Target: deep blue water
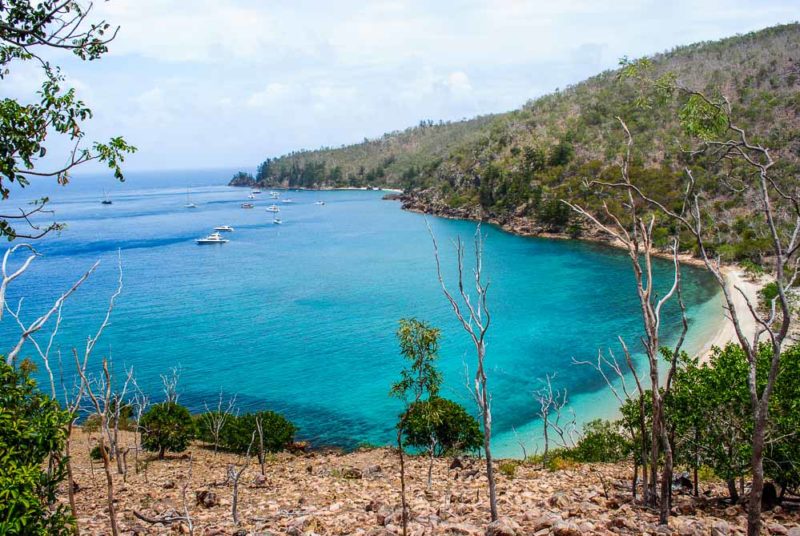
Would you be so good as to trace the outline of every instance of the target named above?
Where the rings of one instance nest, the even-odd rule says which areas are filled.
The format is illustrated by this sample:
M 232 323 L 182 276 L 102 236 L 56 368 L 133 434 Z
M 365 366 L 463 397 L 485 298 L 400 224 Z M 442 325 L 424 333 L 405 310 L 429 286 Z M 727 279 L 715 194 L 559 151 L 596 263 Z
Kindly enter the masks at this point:
M 124 266 L 124 288 L 110 325 L 97 349 L 95 366 L 101 356 L 110 355 L 120 376 L 124 367 L 133 366 L 139 384 L 159 397 L 160 375 L 176 364 L 182 367 L 181 401 L 198 411 L 221 391 L 237 395 L 241 409 L 268 408 L 283 412 L 299 425 L 300 436 L 318 444 L 387 443 L 390 439 L 400 404 L 386 395 L 404 363 L 397 350 L 394 332 L 401 317 L 418 317 L 443 329 L 440 365 L 445 377 L 445 394 L 472 408 L 465 384 L 464 364 L 474 368 L 473 350 L 438 286 L 430 241 L 423 216 L 402 211 L 396 202 L 382 201 L 380 191 L 284 192 L 296 203 L 281 206 L 284 225 L 273 225 L 266 191 L 253 211 L 239 208 L 249 190 L 220 186 L 231 174 L 227 171 L 131 174 L 123 187 L 93 176 L 74 183 L 52 195 L 56 217 L 69 228 L 36 244 L 43 257 L 8 291 L 10 304 L 23 295 L 28 319 L 41 312 L 98 258 L 101 267 L 64 307 L 64 321 L 56 344 L 65 356 L 64 373 L 70 376 L 69 348 L 82 345 L 99 323 L 116 284 L 118 249 Z M 616 336 L 623 335 L 634 348 L 642 330 L 628 258 L 617 251 L 592 244 L 516 237 L 485 226 L 485 272 L 491 280 L 489 303 L 493 317 L 487 357 L 499 454 L 518 455 L 517 436 L 531 446 L 539 441 L 532 392 L 546 373 L 557 373 L 557 384 L 567 387 L 580 421 L 609 414 L 615 405 L 601 378 L 592 369 L 571 365 L 572 358 L 594 359 L 599 348 L 617 347 Z M 715 285 L 702 271 L 684 268 L 684 295 L 691 319 L 690 344 L 698 347 L 716 321 L 718 302 Z M 440 242 L 446 273 L 454 285 L 454 255 L 450 241 L 459 235 L 471 243 L 474 223 L 428 218 Z M 193 240 L 221 224 L 234 226 L 230 244 L 198 247 Z M 1 339 L 11 346 L 17 329 L 8 315 L 0 326 Z M 669 340 L 679 325 L 673 309 L 664 331 Z M 109 187 L 114 205 L 100 205 L 102 187 Z M 670 265 L 658 262 L 658 272 L 666 285 Z M 184 209 L 189 184 L 197 210 Z M 51 188 L 37 186 L 22 193 L 29 197 Z

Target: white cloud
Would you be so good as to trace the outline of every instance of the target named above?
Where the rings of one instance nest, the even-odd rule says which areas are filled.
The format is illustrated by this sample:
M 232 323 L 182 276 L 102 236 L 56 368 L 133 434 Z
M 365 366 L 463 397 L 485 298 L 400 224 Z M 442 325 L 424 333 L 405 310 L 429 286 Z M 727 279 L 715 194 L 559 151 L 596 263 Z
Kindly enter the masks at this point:
M 624 0 L 603 3 L 590 0 L 471 0 L 467 2 L 411 0 L 339 0 L 330 3 L 319 0 L 114 0 L 96 3 L 97 15 L 122 28 L 106 59 L 84 63 L 60 54 L 58 61 L 79 85 L 81 96 L 96 113 L 91 128 L 102 134 L 123 134 L 141 148 L 131 162 L 142 167 L 219 165 L 248 163 L 289 150 L 351 142 L 417 123 L 421 119 L 453 119 L 508 110 L 557 87 L 563 87 L 616 64 L 622 54 L 635 57 L 685 43 L 747 31 L 795 18 L 796 0 Z M 16 68 L 0 87 L 1 95 L 32 94 L 38 85 L 35 68 Z
M 290 87 L 285 84 L 272 82 L 274 83 L 270 83 L 262 90 L 252 93 L 246 101 L 247 106 L 256 108 L 260 108 L 274 105 L 279 100 L 288 94 Z

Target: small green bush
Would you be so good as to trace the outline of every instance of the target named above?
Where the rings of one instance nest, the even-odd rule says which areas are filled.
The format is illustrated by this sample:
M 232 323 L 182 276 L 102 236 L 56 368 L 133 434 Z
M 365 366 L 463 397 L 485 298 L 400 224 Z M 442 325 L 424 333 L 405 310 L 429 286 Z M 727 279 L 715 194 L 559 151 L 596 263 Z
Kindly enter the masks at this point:
M 441 456 L 465 452 L 473 452 L 479 450 L 483 443 L 483 436 L 478 422 L 460 405 L 450 400 L 438 397 L 414 403 L 410 408 L 403 432 L 403 441 L 405 446 L 414 448 L 427 450 L 431 443 L 431 437 L 435 438 L 434 456 Z
M 575 447 L 565 452 L 565 457 L 578 462 L 593 463 L 613 463 L 627 459 L 631 452 L 632 446 L 626 437 L 620 433 L 618 425 L 608 421 L 597 419 L 584 424 L 584 431 L 583 435 Z
M 166 451 L 177 452 L 184 451 L 195 434 L 195 425 L 188 409 L 174 402 L 165 402 L 151 406 L 141 419 L 140 425 L 142 430 L 142 445 L 145 450 L 158 453 L 159 459 L 163 459 Z
M 510 479 L 514 479 L 517 468 L 520 464 L 520 462 L 515 460 L 504 460 L 499 463 L 498 469 L 500 473 L 504 475 Z
M 226 449 L 238 453 L 246 453 L 252 442 L 251 452 L 257 452 L 259 448 L 259 436 L 257 432 L 257 421 L 260 420 L 263 432 L 264 452 L 278 452 L 284 449 L 292 443 L 297 429 L 294 424 L 278 413 L 271 411 L 261 411 L 238 416 L 231 416 L 230 423 L 223 427 L 220 438 L 221 446 Z

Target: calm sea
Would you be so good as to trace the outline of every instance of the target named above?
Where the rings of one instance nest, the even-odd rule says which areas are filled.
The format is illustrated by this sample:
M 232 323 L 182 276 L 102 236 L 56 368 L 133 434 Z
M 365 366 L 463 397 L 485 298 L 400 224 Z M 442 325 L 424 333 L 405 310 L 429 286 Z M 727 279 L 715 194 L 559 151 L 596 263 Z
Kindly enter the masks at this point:
M 21 199 L 49 191 L 58 220 L 68 223 L 67 230 L 36 243 L 42 256 L 8 292 L 11 305 L 24 295 L 23 314 L 29 320 L 40 314 L 98 258 L 101 267 L 67 303 L 55 348 L 62 350 L 64 377 L 71 377 L 70 348 L 82 345 L 100 322 L 117 281 L 117 252 L 124 269 L 124 288 L 108 328 L 96 350 L 95 371 L 101 356 L 111 356 L 118 378 L 131 366 L 141 387 L 160 397 L 160 376 L 174 366 L 181 366 L 180 400 L 197 412 L 214 403 L 220 391 L 237 398 L 241 411 L 265 407 L 282 412 L 298 424 L 300 437 L 318 444 L 353 446 L 361 442 L 384 444 L 391 440 L 400 404 L 386 395 L 404 365 L 394 335 L 399 318 L 418 317 L 442 329 L 440 366 L 445 378 L 445 395 L 473 408 L 466 388 L 468 369 L 474 371 L 474 351 L 439 289 L 425 217 L 402 211 L 398 203 L 381 200 L 383 193 L 362 191 L 284 192 L 294 203 L 278 203 L 283 225 L 274 225 L 267 191 L 255 200 L 256 209 L 241 209 L 249 190 L 224 186 L 233 170 L 131 173 L 123 186 L 106 177 L 83 177 L 63 189 L 41 184 L 16 194 Z M 622 335 L 635 349 L 642 329 L 628 258 L 615 250 L 585 243 L 516 237 L 485 226 L 485 272 L 491 281 L 489 303 L 492 315 L 487 358 L 498 454 L 518 457 L 520 440 L 531 449 L 541 441 L 533 393 L 546 374 L 556 374 L 555 384 L 566 388 L 579 421 L 612 414 L 615 404 L 602 379 L 591 369 L 571 364 L 573 359 L 595 359 L 599 349 L 618 349 L 617 336 Z M 685 268 L 684 293 L 691 321 L 690 347 L 698 348 L 718 321 L 719 303 L 714 284 L 702 271 Z M 453 239 L 460 236 L 471 243 L 474 223 L 427 218 L 439 240 L 447 277 L 454 285 Z M 220 224 L 236 228 L 225 245 L 199 246 L 193 241 Z M 2 340 L 10 347 L 19 331 L 8 314 L 0 325 Z M 668 341 L 674 338 L 679 323 L 673 307 L 664 330 Z M 668 284 L 669 264 L 657 263 L 657 284 Z M 103 189 L 108 189 L 113 205 L 102 205 Z M 197 209 L 184 209 L 188 192 Z M 46 341 L 46 328 L 38 338 Z

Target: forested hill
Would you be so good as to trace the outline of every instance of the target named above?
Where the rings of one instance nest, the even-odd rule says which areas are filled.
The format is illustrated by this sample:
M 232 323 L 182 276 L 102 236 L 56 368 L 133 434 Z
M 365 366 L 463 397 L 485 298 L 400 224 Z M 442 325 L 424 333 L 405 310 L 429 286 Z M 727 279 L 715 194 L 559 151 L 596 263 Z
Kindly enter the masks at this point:
M 454 123 L 423 122 L 419 126 L 346 147 L 297 152 L 262 162 L 255 178 L 261 186 L 280 187 L 382 186 L 404 188 L 411 208 L 455 215 L 482 217 L 503 223 L 513 220 L 527 231 L 549 230 L 562 231 L 570 225 L 570 214 L 558 199 L 579 197 L 590 203 L 592 192 L 585 191 L 584 180 L 615 173 L 625 138 L 616 117 L 624 118 L 635 137 L 633 176 L 668 197 L 682 180 L 679 144 L 685 142 L 675 109 L 637 107 L 634 83 L 620 81 L 616 71 L 607 71 L 575 85 L 529 102 L 516 111 Z M 683 46 L 652 57 L 654 75 L 673 71 L 682 85 L 715 94 L 720 91 L 733 101 L 736 118 L 776 153 L 784 173 L 797 175 L 800 152 L 800 25 L 793 23 L 716 41 Z M 736 199 L 736 194 L 726 189 L 714 201 L 729 220 L 729 232 L 737 235 L 736 243 L 743 241 L 740 218 L 746 218 L 747 200 Z

